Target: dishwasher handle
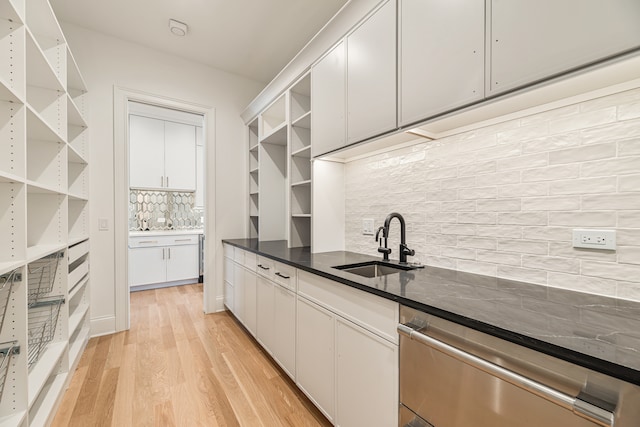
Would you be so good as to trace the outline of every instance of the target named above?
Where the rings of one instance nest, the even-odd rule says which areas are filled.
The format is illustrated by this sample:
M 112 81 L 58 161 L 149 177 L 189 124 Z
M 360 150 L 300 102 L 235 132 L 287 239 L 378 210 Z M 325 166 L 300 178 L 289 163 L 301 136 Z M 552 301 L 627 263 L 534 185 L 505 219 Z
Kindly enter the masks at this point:
M 536 395 L 562 407 L 567 408 L 577 415 L 604 427 L 614 427 L 614 413 L 599 407 L 577 397 L 573 397 L 486 360 L 452 346 L 444 342 L 424 334 L 406 324 L 398 324 L 397 330 L 399 334 L 435 349 L 464 363 L 478 369 Z

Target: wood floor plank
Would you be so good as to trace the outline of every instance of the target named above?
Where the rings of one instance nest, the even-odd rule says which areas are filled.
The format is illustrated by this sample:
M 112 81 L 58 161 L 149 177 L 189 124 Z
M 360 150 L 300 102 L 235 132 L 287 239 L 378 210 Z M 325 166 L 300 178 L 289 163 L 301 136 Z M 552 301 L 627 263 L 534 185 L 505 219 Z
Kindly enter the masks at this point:
M 90 339 L 53 422 L 52 427 L 83 426 L 183 426 L 230 427 L 327 426 L 331 425 L 241 325 L 227 312 L 205 315 L 202 310 L 202 284 L 135 292 L 131 294 L 131 330 L 117 334 Z

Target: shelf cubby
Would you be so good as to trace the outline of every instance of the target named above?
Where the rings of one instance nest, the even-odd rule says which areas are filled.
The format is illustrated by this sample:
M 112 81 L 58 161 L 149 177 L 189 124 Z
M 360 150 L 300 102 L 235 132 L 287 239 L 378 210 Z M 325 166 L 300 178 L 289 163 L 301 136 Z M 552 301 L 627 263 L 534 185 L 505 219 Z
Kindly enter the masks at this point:
M 26 248 L 25 244 L 26 228 L 25 216 L 26 214 L 26 191 L 24 183 L 10 182 L 4 182 L 0 181 L 0 241 L 2 241 L 2 245 L 0 245 L 0 268 L 11 268 L 15 263 L 23 261 L 26 257 Z
M 249 221 L 249 226 L 250 228 L 249 233 L 249 237 L 252 238 L 258 238 L 259 236 L 259 217 L 257 216 L 250 216 Z
M 25 176 L 25 115 L 25 108 L 22 104 L 0 101 L 0 149 L 3 153 L 0 157 L 0 180 L 19 180 L 23 180 Z
M 305 151 L 291 157 L 291 181 L 292 185 L 300 182 L 307 181 L 311 180 L 311 164 L 309 156 L 310 152 L 309 150 L 305 150 Z
M 68 215 L 68 222 L 69 238 L 70 242 L 87 238 L 89 234 L 88 223 L 88 200 L 69 198 Z
M 283 94 L 268 107 L 265 110 L 260 116 L 260 130 L 259 135 L 262 137 L 259 139 L 263 140 L 267 137 L 283 127 L 286 127 L 287 121 L 287 99 L 284 94 Z
M 291 149 L 292 155 L 302 152 L 310 148 L 311 144 L 310 129 L 309 127 L 303 127 L 296 125 L 292 125 L 291 132 Z M 306 156 L 309 157 L 309 155 Z
M 294 125 L 304 116 L 309 116 L 311 104 L 310 83 L 310 73 L 307 73 L 306 75 L 293 85 L 290 91 L 290 115 L 292 124 Z
M 66 90 L 66 84 L 67 76 L 66 65 L 67 57 L 65 40 L 60 26 L 48 0 L 29 0 L 26 4 L 25 14 L 26 22 L 30 32 L 47 59 L 60 83 L 63 85 L 62 90 Z
M 4 10 L 0 10 L 0 52 L 0 56 L 4 59 L 0 63 L 0 100 L 15 102 L 20 102 L 24 95 L 25 87 L 24 71 L 25 33 L 24 26 L 14 17 L 6 16 L 12 12 L 5 6 Z M 6 0 L 0 3 L 6 4 Z
M 286 136 L 285 132 L 285 145 L 261 143 L 259 155 L 260 160 L 259 177 L 259 189 L 260 199 L 259 220 L 260 240 L 281 240 L 286 239 L 287 219 L 287 155 Z
M 28 139 L 27 142 L 27 179 L 30 184 L 53 190 L 62 193 L 66 193 L 67 173 L 67 148 L 65 143 Z
M 311 203 L 310 190 L 311 180 L 307 181 L 303 181 L 291 186 L 291 211 L 292 215 L 301 215 L 299 214 L 310 215 L 311 213 Z
M 72 148 L 74 153 L 72 155 L 77 155 L 78 158 L 86 162 L 88 158 L 88 132 L 87 128 L 70 125 L 68 128 L 68 133 L 67 137 L 69 146 Z
M 27 189 L 27 252 L 31 251 L 37 253 L 41 253 L 40 246 L 43 250 L 65 244 L 67 237 L 67 225 L 66 220 L 67 216 L 66 195 L 29 185 Z
M 311 220 L 311 214 L 307 215 L 297 215 L 292 216 L 291 220 L 290 229 L 290 247 L 310 246 L 311 242 L 311 228 L 310 224 Z

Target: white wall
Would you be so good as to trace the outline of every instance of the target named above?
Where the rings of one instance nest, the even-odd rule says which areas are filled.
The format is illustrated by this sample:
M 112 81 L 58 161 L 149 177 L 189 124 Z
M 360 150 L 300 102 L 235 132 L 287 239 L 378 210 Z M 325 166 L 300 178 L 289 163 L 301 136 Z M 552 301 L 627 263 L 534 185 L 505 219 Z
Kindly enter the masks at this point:
M 634 89 L 475 130 L 350 162 L 345 167 L 346 206 L 346 250 L 379 256 L 373 237 L 361 235 L 362 218 L 374 218 L 376 227 L 381 226 L 387 214 L 396 210 L 405 216 L 408 227 L 408 246 L 416 250 L 415 259 L 430 265 L 640 301 L 640 89 Z M 573 228 L 616 229 L 618 247 L 616 252 L 572 248 L 571 240 Z M 399 223 L 395 220 L 391 226 L 390 246 L 397 260 Z
M 215 108 L 216 123 L 207 138 L 209 144 L 215 140 L 216 205 L 215 214 L 218 239 L 244 236 L 246 229 L 245 173 L 244 168 L 246 153 L 246 132 L 240 114 L 253 97 L 263 88 L 263 84 L 173 56 L 69 24 L 63 23 L 63 30 L 88 87 L 90 138 L 90 191 L 91 203 L 90 228 L 91 250 L 91 298 L 92 334 L 110 333 L 115 329 L 114 228 L 114 124 L 113 113 L 114 85 L 184 102 L 206 105 Z M 216 284 L 215 297 L 221 301 L 223 291 L 221 270 L 222 258 L 210 261 L 215 268 L 215 280 L 207 279 Z M 109 231 L 98 231 L 98 218 L 108 218 L 110 227 Z

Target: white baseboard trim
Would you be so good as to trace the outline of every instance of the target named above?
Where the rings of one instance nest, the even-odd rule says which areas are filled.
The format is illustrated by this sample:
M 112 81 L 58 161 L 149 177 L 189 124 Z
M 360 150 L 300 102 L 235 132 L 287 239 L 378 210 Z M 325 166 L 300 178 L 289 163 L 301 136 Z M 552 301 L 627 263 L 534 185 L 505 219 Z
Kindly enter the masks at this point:
M 107 316 L 96 318 L 92 318 L 90 321 L 90 337 L 96 337 L 116 333 L 116 321 L 115 316 Z

